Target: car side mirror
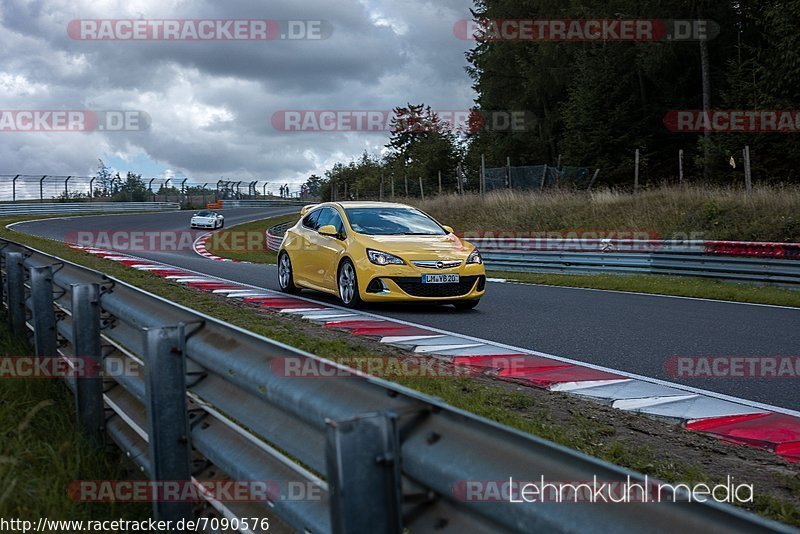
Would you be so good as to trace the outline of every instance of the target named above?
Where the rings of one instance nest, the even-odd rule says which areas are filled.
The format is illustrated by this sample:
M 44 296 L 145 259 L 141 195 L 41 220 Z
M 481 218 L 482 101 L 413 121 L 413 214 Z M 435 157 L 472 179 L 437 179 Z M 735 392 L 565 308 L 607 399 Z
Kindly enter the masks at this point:
M 454 229 L 451 227 L 446 225 L 442 225 L 443 229 L 449 234 L 453 234 L 454 233 Z
M 325 225 L 320 227 L 318 231 L 319 234 L 332 237 L 338 237 L 339 233 L 334 225 Z

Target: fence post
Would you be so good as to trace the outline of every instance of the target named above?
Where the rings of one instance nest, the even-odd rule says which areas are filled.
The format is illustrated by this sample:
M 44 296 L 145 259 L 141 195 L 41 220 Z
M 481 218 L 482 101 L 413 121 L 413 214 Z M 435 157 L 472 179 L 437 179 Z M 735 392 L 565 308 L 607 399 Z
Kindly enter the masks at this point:
M 635 172 L 634 189 L 634 193 L 637 193 L 639 188 L 639 177 L 640 155 L 640 150 L 637 148 L 635 151 Z
M 185 338 L 185 328 L 183 323 L 176 326 L 149 328 L 144 329 L 145 382 L 148 442 L 151 481 L 178 481 L 185 484 L 191 484 L 191 447 L 186 402 L 186 366 L 184 354 Z M 192 502 L 153 502 L 153 512 L 156 519 L 178 521 L 192 516 Z
M 12 202 L 16 202 L 16 182 L 20 175 L 16 175 L 13 179 L 12 184 Z
M 480 183 L 479 186 L 481 197 L 484 198 L 485 192 L 485 156 L 483 153 L 481 156 Z
M 395 197 L 394 180 L 394 175 L 392 175 L 391 178 L 391 198 L 393 201 Z
M 441 171 L 438 171 L 438 193 L 441 197 L 442 191 L 442 180 Z
M 65 180 L 64 185 L 65 196 L 65 200 L 69 200 L 69 192 L 68 183 L 72 176 L 68 176 Z
M 72 288 L 71 299 L 73 350 L 75 357 L 80 358 L 84 372 L 77 376 L 75 392 L 76 416 L 79 424 L 96 446 L 104 445 L 104 430 L 105 422 L 103 400 L 102 360 L 100 333 L 100 309 L 98 284 L 74 284 Z
M 748 194 L 752 191 L 752 177 L 751 168 L 750 149 L 748 144 L 743 151 L 744 166 L 746 190 Z
M 25 296 L 23 262 L 23 255 L 18 252 L 14 252 L 4 251 L 6 270 L 6 291 L 9 314 L 9 322 L 12 332 L 17 336 L 22 337 L 26 335 L 25 316 Z
M 512 189 L 511 178 L 511 168 L 510 157 L 507 157 L 507 163 L 506 167 L 507 173 L 507 182 L 506 187 L 510 190 Z
M 424 193 L 422 176 L 420 174 L 419 179 L 420 192 L 421 200 L 425 201 L 424 200 Z
M 588 190 L 591 190 L 596 181 L 599 174 L 600 170 L 601 169 L 597 168 L 592 178 L 588 187 Z
M 540 185 L 540 191 L 543 191 L 546 182 L 548 169 L 548 165 L 544 163 L 542 177 Z
M 45 176 L 42 176 L 39 182 L 40 188 L 40 202 L 43 202 L 43 183 L 47 176 L 48 175 L 43 175 Z
M 396 414 L 384 414 L 371 414 L 343 421 L 327 421 L 326 460 L 331 499 L 331 524 L 333 533 L 366 532 L 402 533 L 402 494 L 400 468 L 400 449 Z
M 683 149 L 679 149 L 679 184 L 683 184 L 684 174 L 683 162 L 684 158 L 684 153 Z
M 379 200 L 383 202 L 384 190 L 384 177 L 382 173 L 380 177 L 379 196 Z
M 53 305 L 53 277 L 52 266 L 46 266 L 30 267 L 31 304 L 32 316 L 32 322 L 34 329 L 35 353 L 37 357 L 57 357 L 57 337 L 55 311 Z

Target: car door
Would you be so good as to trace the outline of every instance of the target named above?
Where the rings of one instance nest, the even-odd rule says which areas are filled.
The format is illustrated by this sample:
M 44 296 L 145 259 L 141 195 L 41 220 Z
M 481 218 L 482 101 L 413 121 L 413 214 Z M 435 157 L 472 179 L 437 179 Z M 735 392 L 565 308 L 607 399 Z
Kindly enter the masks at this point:
M 313 282 L 313 271 L 310 264 L 317 247 L 316 243 L 318 226 L 317 222 L 322 209 L 316 209 L 305 215 L 297 229 L 298 240 L 293 245 L 288 252 L 292 261 L 292 267 L 295 274 L 295 283 Z
M 320 287 L 334 292 L 338 291 L 336 280 L 336 271 L 339 259 L 345 247 L 344 238 L 344 227 L 342 218 L 336 209 L 332 207 L 324 207 L 321 212 L 317 221 L 317 232 L 313 239 L 315 250 L 313 254 L 309 254 L 308 258 L 310 263 L 309 268 L 312 283 Z M 335 226 L 340 235 L 336 237 L 319 234 L 319 228 L 329 225 Z

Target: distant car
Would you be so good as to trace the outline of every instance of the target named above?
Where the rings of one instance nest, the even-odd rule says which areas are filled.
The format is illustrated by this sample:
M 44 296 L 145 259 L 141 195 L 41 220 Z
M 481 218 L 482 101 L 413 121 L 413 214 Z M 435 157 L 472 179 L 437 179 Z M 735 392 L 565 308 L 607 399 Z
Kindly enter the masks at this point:
M 191 228 L 206 228 L 215 229 L 224 227 L 224 216 L 216 212 L 210 211 L 201 211 L 194 214 L 191 219 Z
M 460 309 L 474 308 L 485 293 L 486 277 L 482 257 L 476 247 L 454 235 L 452 228 L 442 225 L 418 209 L 402 204 L 375 202 L 330 202 L 303 208 L 301 218 L 284 236 L 278 255 L 278 281 L 282 291 L 292 293 L 303 287 L 336 295 L 347 307 L 356 307 L 363 302 L 389 302 L 406 301 L 451 304 Z

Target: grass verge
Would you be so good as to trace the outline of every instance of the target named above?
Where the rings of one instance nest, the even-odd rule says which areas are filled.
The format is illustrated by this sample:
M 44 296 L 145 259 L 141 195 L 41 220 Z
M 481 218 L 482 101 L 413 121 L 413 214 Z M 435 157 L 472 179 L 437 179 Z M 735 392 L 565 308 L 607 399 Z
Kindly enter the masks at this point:
M 688 186 L 651 187 L 636 194 L 621 191 L 599 190 L 591 192 L 567 190 L 556 190 L 531 193 L 502 191 L 487 194 L 483 200 L 479 195 L 443 195 L 422 200 L 413 198 L 407 200 L 438 219 L 462 232 L 479 230 L 560 231 L 573 230 L 650 232 L 654 239 L 684 239 L 691 236 L 695 239 L 786 242 L 800 242 L 800 186 L 762 186 L 748 194 L 743 190 L 730 187 Z
M 296 222 L 300 214 L 289 214 L 241 224 L 216 232 L 213 237 L 206 242 L 206 248 L 208 252 L 220 257 L 255 263 L 277 263 L 277 253 L 265 249 L 265 231 L 273 226 L 287 222 Z M 251 234 L 256 238 L 252 241 L 241 236 L 250 236 Z M 248 245 L 253 242 L 253 246 Z
M 99 450 L 89 443 L 75 425 L 74 406 L 71 393 L 62 382 L 45 379 L 7 379 L 0 381 L 0 423 L 3 438 L 0 442 L 0 479 L 3 483 L 0 493 L 0 517 L 7 519 L 16 518 L 35 522 L 41 517 L 58 520 L 114 520 L 118 519 L 143 520 L 150 517 L 150 505 L 145 503 L 82 503 L 71 500 L 66 492 L 69 485 L 74 480 L 115 480 L 129 478 L 137 473 L 127 459 L 115 448 Z M 12 336 L 6 324 L 5 314 L 0 314 L 0 355 L 6 357 L 30 355 L 32 351 L 30 347 Z
M 624 412 L 558 393 L 515 385 L 482 376 L 450 379 L 406 377 L 395 381 L 424 393 L 435 396 L 456 407 L 665 481 L 691 483 L 724 481 L 727 475 L 755 484 L 755 501 L 744 506 L 748 509 L 784 523 L 800 526 L 800 466 L 791 465 L 767 451 L 726 444 L 708 436 L 689 432 L 667 423 Z M 85 266 L 99 270 L 172 301 L 289 345 L 332 359 L 361 356 L 390 355 L 402 358 L 409 355 L 368 339 L 326 329 L 295 317 L 263 312 L 255 307 L 191 289 L 144 272 L 130 269 L 120 264 L 70 249 L 61 243 L 0 229 L 0 235 Z

